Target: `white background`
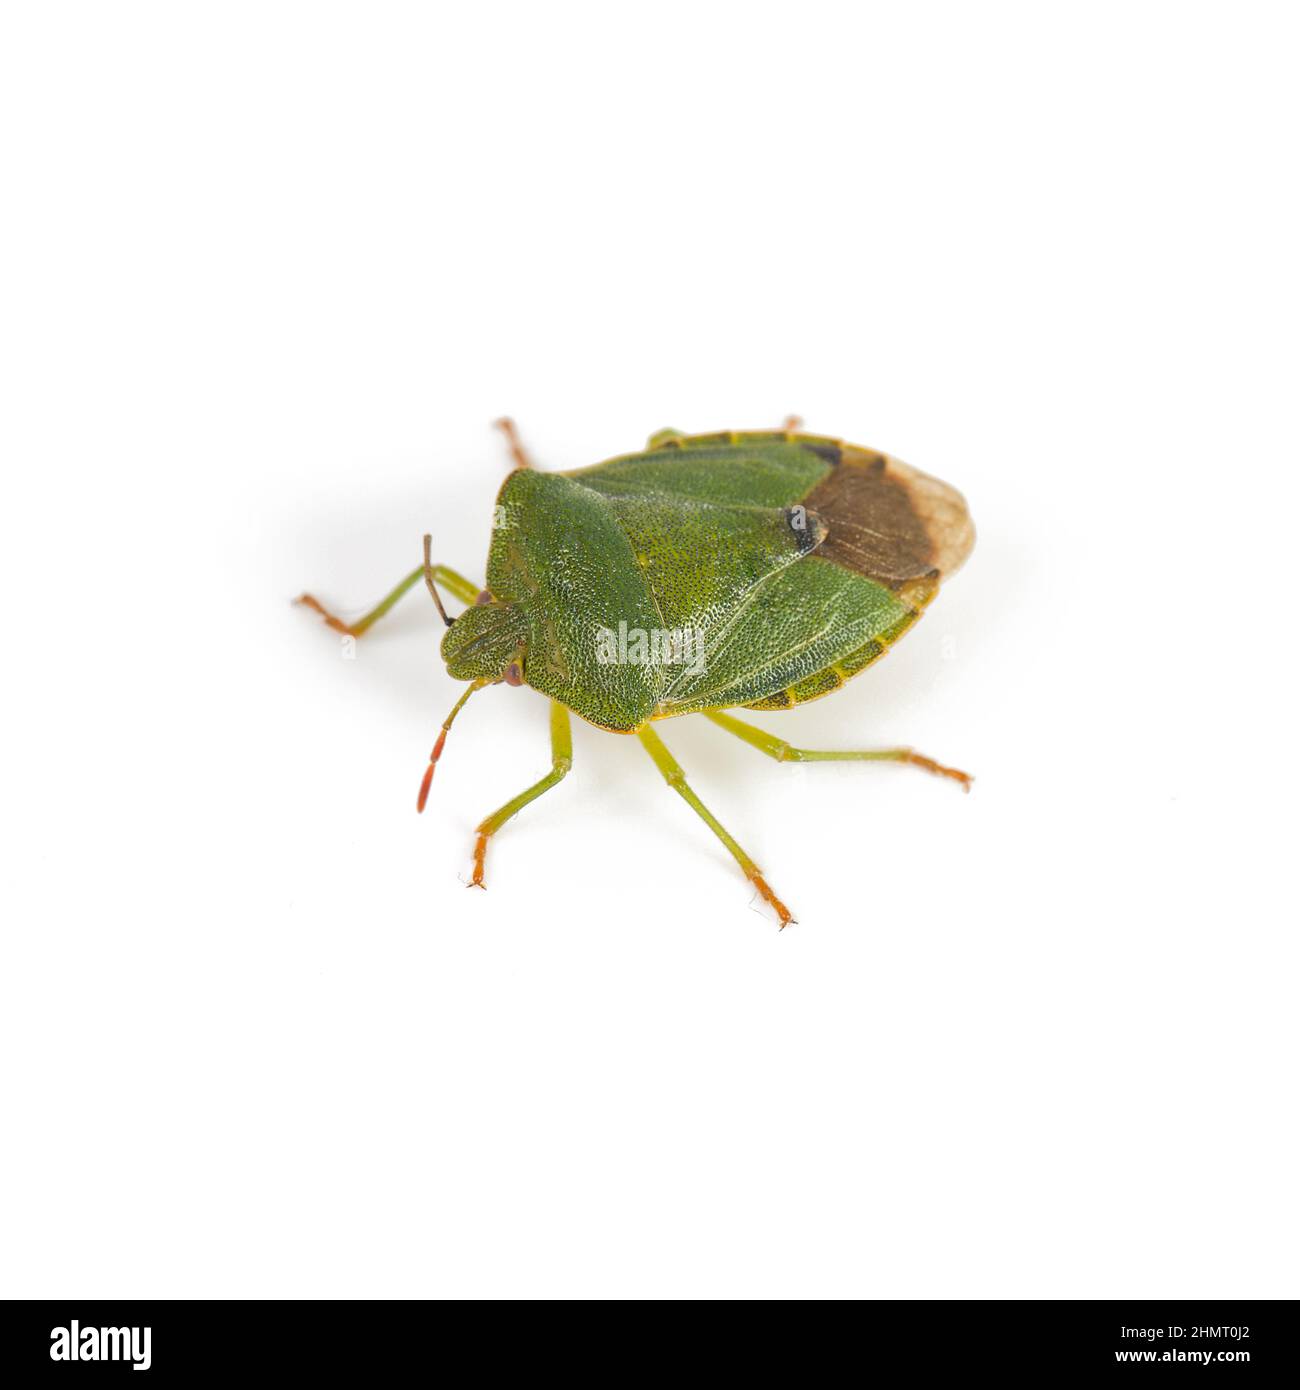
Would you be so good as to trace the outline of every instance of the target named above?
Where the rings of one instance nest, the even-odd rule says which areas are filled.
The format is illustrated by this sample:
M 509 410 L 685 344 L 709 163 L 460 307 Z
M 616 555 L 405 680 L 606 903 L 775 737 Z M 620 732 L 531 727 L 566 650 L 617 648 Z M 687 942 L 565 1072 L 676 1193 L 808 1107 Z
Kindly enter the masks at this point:
M 0 1294 L 17 1295 L 1297 1297 L 1294 524 L 1297 493 L 1296 31 L 1281 5 L 683 5 L 8 5 L 1 38 L 5 662 Z M 473 824 L 548 767 L 545 701 L 503 686 L 477 697 L 456 726 L 424 817 L 412 805 L 431 742 L 458 690 L 438 661 L 433 607 L 417 592 L 345 662 L 336 636 L 289 600 L 305 586 L 356 615 L 416 562 L 427 529 L 442 560 L 480 578 L 505 454 L 488 422 L 509 410 L 542 464 L 570 468 L 638 447 L 652 430 L 765 427 L 798 410 L 812 429 L 888 450 L 962 488 L 980 528 L 975 554 L 911 637 L 833 699 L 755 721 L 811 747 L 911 743 L 978 775 L 972 795 L 904 768 L 775 765 L 697 718 L 662 727 L 702 796 L 766 869 L 800 924 L 778 933 L 726 855 L 629 740 L 577 727 L 574 774 L 494 842 L 485 893 L 466 892 Z

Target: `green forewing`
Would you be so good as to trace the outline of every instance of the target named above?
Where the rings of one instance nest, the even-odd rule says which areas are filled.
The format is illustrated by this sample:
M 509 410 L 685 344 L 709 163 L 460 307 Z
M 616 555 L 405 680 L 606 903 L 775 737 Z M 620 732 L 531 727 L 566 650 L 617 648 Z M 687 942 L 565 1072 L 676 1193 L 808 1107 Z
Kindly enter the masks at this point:
M 829 471 L 830 465 L 814 451 L 783 438 L 749 446 L 702 444 L 676 438 L 649 452 L 623 456 L 566 474 L 604 495 L 652 494 L 675 499 L 737 506 L 784 508 L 797 504 Z
M 659 626 L 666 629 L 694 625 L 711 632 L 728 624 L 753 591 L 779 571 L 810 553 L 825 536 L 824 527 L 784 508 L 733 505 L 647 493 L 614 494 L 600 493 L 629 542 L 656 610 Z
M 911 607 L 886 588 L 814 556 L 753 590 L 728 623 L 707 633 L 704 670 L 696 676 L 686 671 L 672 672 L 659 697 L 657 713 L 678 714 L 693 710 L 752 704 L 815 675 L 907 619 Z
M 668 437 L 647 451 L 568 473 L 515 472 L 503 487 L 489 564 L 488 585 L 497 601 L 517 603 L 529 619 L 526 681 L 604 728 L 632 729 L 650 718 L 734 705 L 779 706 L 829 690 L 867 663 L 913 620 L 941 577 L 963 559 L 973 534 L 959 494 L 889 458 L 819 437 L 779 434 Z M 622 625 L 627 629 L 690 630 L 701 644 L 702 660 L 601 661 L 601 635 Z

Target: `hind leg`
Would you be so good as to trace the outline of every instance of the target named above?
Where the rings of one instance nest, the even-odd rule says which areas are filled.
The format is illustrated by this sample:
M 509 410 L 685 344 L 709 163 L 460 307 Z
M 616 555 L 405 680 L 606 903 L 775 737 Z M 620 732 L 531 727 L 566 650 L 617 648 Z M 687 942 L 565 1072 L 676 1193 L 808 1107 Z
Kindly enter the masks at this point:
M 854 760 L 871 761 L 889 761 L 913 765 L 933 774 L 955 780 L 968 792 L 973 778 L 965 772 L 946 766 L 907 747 L 872 750 L 850 750 L 846 751 L 812 750 L 798 748 L 779 738 L 722 712 L 705 711 L 705 716 L 720 727 L 779 762 L 840 761 Z

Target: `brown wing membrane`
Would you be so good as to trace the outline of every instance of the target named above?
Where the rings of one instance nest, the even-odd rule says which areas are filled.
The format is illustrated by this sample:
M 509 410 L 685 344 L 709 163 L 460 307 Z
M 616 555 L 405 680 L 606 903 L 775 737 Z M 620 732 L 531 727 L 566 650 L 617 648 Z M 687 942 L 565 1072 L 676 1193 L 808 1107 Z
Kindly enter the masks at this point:
M 945 579 L 961 565 L 973 547 L 974 529 L 963 496 L 952 487 L 886 455 L 845 445 L 828 475 L 807 494 L 803 504 L 826 522 L 830 532 L 817 551 L 818 556 L 894 588 L 913 579 L 932 577 Z

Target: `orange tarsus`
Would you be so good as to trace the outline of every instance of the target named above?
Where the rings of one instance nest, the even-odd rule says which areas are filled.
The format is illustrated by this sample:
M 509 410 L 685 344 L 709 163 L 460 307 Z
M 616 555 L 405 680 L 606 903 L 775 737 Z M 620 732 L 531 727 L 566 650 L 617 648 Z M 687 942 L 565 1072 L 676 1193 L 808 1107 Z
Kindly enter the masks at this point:
M 804 423 L 802 417 L 795 415 L 788 415 L 785 419 L 782 426 L 782 430 L 787 433 L 793 433 L 798 431 Z
M 319 614 L 330 628 L 345 636 L 355 636 L 353 629 L 325 609 L 321 603 L 310 594 L 304 593 L 294 600 L 295 604 L 306 606 Z
M 480 832 L 477 839 L 474 852 L 474 863 L 473 876 L 469 887 L 478 887 L 485 890 L 483 879 L 488 836 Z
M 763 898 L 776 912 L 778 916 L 781 930 L 795 921 L 789 910 L 775 894 L 759 871 L 755 869 L 749 876 L 752 883 Z
M 909 751 L 904 760 L 927 771 L 959 782 L 964 792 L 969 793 L 974 777 L 963 771 L 945 766 L 921 754 Z

